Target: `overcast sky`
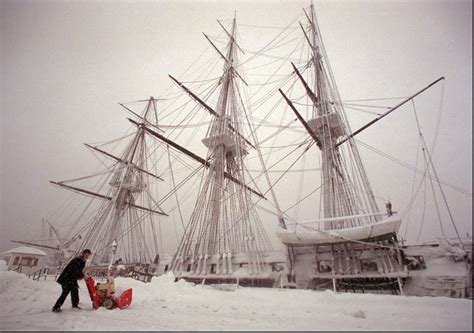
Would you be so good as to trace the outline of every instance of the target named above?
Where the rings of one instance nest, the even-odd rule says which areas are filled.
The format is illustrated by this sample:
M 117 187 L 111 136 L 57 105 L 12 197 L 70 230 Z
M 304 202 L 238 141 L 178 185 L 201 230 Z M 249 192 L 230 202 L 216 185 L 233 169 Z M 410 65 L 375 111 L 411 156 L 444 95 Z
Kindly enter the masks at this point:
M 215 19 L 230 19 L 237 12 L 238 22 L 247 25 L 285 26 L 300 15 L 309 2 L 263 1 L 254 2 L 99 1 L 0 1 L 1 37 L 1 190 L 0 251 L 16 246 L 10 239 L 32 238 L 39 229 L 41 218 L 46 217 L 59 207 L 62 196 L 61 191 L 49 184 L 49 180 L 70 179 L 88 172 L 89 153 L 83 148 L 83 142 L 103 141 L 119 135 L 130 127 L 117 103 L 157 96 L 171 84 L 166 74 L 180 73 L 195 60 L 208 45 L 201 33 L 217 34 L 220 29 Z M 343 100 L 404 96 L 409 96 L 441 76 L 445 76 L 441 125 L 433 157 L 441 178 L 472 193 L 472 2 L 465 0 L 421 1 L 346 1 L 314 1 L 332 66 Z M 368 157 L 367 170 L 376 194 L 394 201 L 395 208 L 402 210 L 410 193 L 410 184 L 402 182 L 383 165 L 377 164 L 361 149 L 363 156 Z M 393 114 L 390 126 L 375 127 L 359 138 L 367 143 L 386 137 L 384 148 L 400 158 L 404 156 L 404 113 Z M 447 190 L 448 198 L 461 233 L 472 232 L 472 196 Z M 239 29 L 242 40 L 260 39 L 252 30 L 244 27 Z M 438 116 L 439 102 L 433 104 L 433 120 Z M 432 93 L 438 100 L 442 90 L 439 86 Z M 367 115 L 359 120 L 361 124 L 373 118 Z M 431 122 L 426 129 L 432 135 L 434 126 Z M 429 143 L 434 139 L 427 134 Z

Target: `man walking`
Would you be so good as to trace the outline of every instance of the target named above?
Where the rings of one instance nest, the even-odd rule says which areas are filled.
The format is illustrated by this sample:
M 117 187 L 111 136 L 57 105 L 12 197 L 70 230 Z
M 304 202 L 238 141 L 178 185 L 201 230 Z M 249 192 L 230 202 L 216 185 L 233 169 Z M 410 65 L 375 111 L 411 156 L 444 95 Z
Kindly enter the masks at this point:
M 90 249 L 85 249 L 81 255 L 71 260 L 68 264 L 64 269 L 56 281 L 62 286 L 62 292 L 60 296 L 52 309 L 53 312 L 61 312 L 61 307 L 69 293 L 71 293 L 71 297 L 72 307 L 75 308 L 80 309 L 79 305 L 79 300 L 78 285 L 77 280 L 84 278 L 84 269 L 86 261 L 90 257 L 91 253 Z

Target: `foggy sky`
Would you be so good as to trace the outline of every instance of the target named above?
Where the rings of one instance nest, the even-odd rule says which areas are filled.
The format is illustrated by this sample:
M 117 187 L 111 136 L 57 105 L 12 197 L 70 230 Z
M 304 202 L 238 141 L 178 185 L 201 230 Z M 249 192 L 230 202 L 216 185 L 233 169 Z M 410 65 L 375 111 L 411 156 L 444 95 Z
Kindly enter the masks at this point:
M 231 19 L 236 11 L 240 23 L 251 25 L 287 26 L 310 2 L 261 1 L 255 2 L 100 1 L 0 1 L 1 29 L 1 190 L 0 251 L 15 247 L 11 239 L 33 238 L 39 231 L 41 218 L 53 214 L 64 197 L 64 192 L 50 185 L 47 181 L 67 179 L 87 173 L 90 154 L 84 149 L 83 142 L 104 141 L 125 132 L 129 125 L 117 103 L 156 96 L 170 85 L 168 73 L 181 73 L 207 46 L 201 32 L 214 33 L 219 29 L 216 19 Z M 472 193 L 472 3 L 468 1 L 349 1 L 314 2 L 326 46 L 341 94 L 344 100 L 382 97 L 409 96 L 441 76 L 445 76 L 442 122 L 433 156 L 441 178 Z M 377 127 L 359 137 L 362 142 L 383 141 L 385 149 L 402 158 L 405 152 L 397 143 L 404 135 L 404 113 L 394 113 L 389 125 Z M 397 175 L 384 166 L 371 164 L 370 155 L 361 148 L 375 192 L 385 198 L 396 197 L 401 190 L 412 185 L 399 183 Z M 472 197 L 447 191 L 461 233 L 472 232 Z M 250 30 L 241 29 L 240 34 L 244 40 L 259 37 L 246 35 Z M 359 119 L 361 125 L 374 118 L 366 115 Z

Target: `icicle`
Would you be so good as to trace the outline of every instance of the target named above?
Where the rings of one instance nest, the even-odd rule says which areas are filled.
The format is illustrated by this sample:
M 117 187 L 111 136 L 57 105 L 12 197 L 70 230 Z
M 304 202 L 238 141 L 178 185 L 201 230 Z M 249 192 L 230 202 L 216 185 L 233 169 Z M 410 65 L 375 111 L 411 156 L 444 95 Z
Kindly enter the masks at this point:
M 229 274 L 229 275 L 233 273 L 232 264 L 232 254 L 233 253 L 229 252 L 227 254 L 227 274 Z
M 196 260 L 196 257 L 194 253 L 191 257 L 191 259 L 189 263 L 189 267 L 190 267 L 189 271 L 194 273 L 195 264 Z M 186 267 L 186 271 L 188 270 Z
M 221 261 L 222 255 L 221 253 L 217 253 L 216 272 L 217 275 L 221 275 L 223 273 L 225 272 L 221 272 Z M 222 267 L 222 271 L 225 271 L 225 267 Z
M 376 254 L 375 258 L 377 265 L 377 271 L 381 274 L 383 274 L 384 270 L 383 269 L 383 264 L 380 257 L 379 256 L 379 255 L 376 250 Z
M 255 238 L 254 236 L 250 236 L 250 240 L 254 262 L 254 273 L 256 274 L 260 274 L 261 272 L 260 257 L 258 252 L 256 251 L 255 250 Z
M 194 272 L 192 273 L 199 275 L 200 270 L 201 270 L 203 256 L 202 254 L 198 256 L 198 263 L 196 268 Z
M 206 275 L 207 267 L 207 260 L 209 257 L 209 256 L 207 253 L 204 255 L 203 262 L 201 269 L 201 275 Z
M 178 258 L 178 262 L 177 273 L 180 273 L 178 274 L 182 273 L 182 271 L 183 261 L 184 261 L 182 256 L 180 255 Z
M 261 274 L 262 272 L 262 270 L 260 262 L 260 257 L 259 253 L 256 252 L 255 254 L 256 258 L 256 264 L 257 270 L 257 274 Z
M 403 296 L 404 294 L 402 285 L 402 281 L 401 281 L 400 277 L 397 277 L 397 279 L 400 291 L 400 295 Z
M 254 261 L 252 257 L 252 253 L 250 245 L 250 240 L 249 236 L 246 236 L 245 239 L 248 256 L 248 273 L 251 275 L 253 275 L 254 269 L 253 267 Z
M 224 252 L 223 254 L 219 254 L 218 262 L 220 262 L 222 258 L 222 267 L 221 265 L 222 274 L 225 275 L 227 274 L 227 267 L 226 262 L 227 254 Z

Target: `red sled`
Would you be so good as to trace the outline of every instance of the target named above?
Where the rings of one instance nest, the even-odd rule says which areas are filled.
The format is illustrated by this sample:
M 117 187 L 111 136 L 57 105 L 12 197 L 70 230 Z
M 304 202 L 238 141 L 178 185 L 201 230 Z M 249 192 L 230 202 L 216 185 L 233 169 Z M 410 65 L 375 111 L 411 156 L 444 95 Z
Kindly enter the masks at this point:
M 86 284 L 92 303 L 93 308 L 97 309 L 102 306 L 108 309 L 112 309 L 116 307 L 123 309 L 127 308 L 131 304 L 132 300 L 132 289 L 130 288 L 124 291 L 118 298 L 113 295 L 102 295 L 98 292 L 96 284 L 92 276 L 87 276 L 85 279 Z

